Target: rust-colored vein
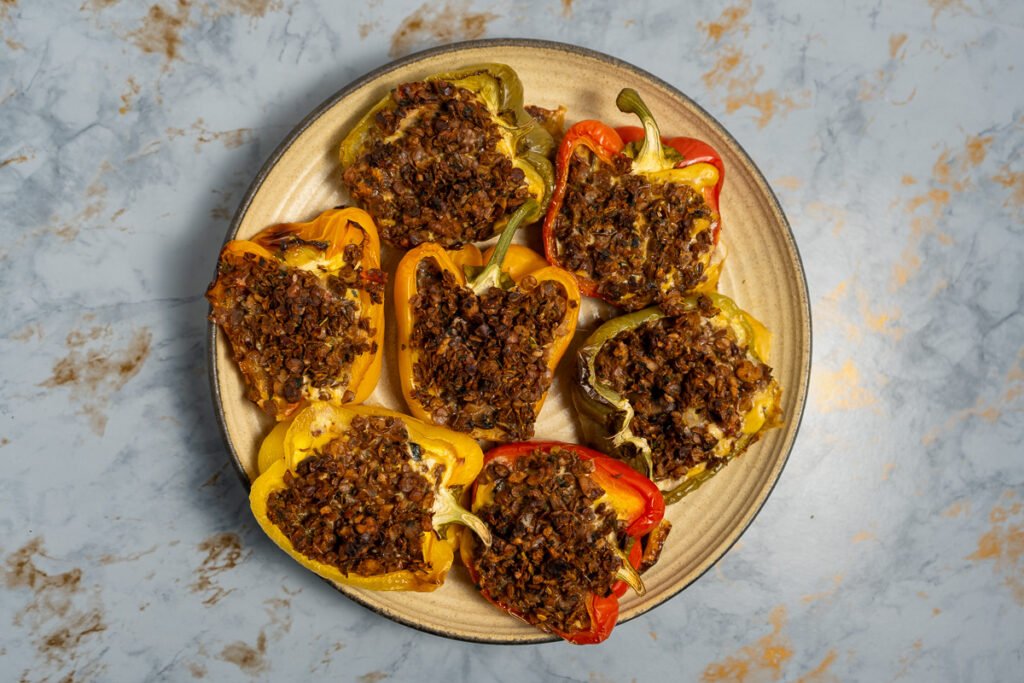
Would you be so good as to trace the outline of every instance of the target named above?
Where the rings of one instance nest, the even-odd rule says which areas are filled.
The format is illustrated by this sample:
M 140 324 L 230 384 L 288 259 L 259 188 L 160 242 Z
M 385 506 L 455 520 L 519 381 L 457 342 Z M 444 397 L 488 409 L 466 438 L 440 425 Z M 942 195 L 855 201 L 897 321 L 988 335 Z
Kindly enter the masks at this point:
M 137 374 L 148 357 L 152 338 L 151 332 L 146 328 L 136 331 L 124 347 L 118 348 L 112 346 L 113 331 L 110 327 L 98 326 L 85 330 L 72 330 L 65 341 L 69 352 L 54 364 L 51 377 L 39 385 L 48 388 L 68 388 L 71 401 L 78 406 L 78 413 L 87 417 L 93 430 L 99 435 L 103 434 L 107 421 L 106 408 L 112 398 L 132 378 Z
M 191 126 L 196 135 L 196 141 L 195 148 L 198 153 L 204 145 L 213 142 L 220 142 L 227 149 L 234 149 L 254 141 L 254 133 L 252 129 L 244 128 L 219 131 L 213 131 L 206 128 L 204 120 L 200 118 Z
M 234 590 L 221 587 L 218 580 L 220 575 L 235 568 L 246 556 L 239 536 L 231 532 L 222 532 L 210 536 L 198 545 L 198 549 L 206 554 L 200 565 L 195 571 L 196 579 L 189 587 L 192 592 L 204 595 L 203 604 L 209 607 L 214 605 Z
M 973 15 L 973 11 L 961 0 L 927 0 L 928 4 L 933 10 L 932 21 L 934 25 L 940 14 L 944 12 L 948 12 L 954 14 L 961 12 Z
M 179 51 L 182 41 L 181 34 L 184 28 L 190 25 L 190 18 L 191 5 L 190 0 L 177 0 L 168 10 L 161 4 L 152 5 L 138 28 L 128 34 L 129 40 L 144 53 L 164 56 L 165 68 L 179 58 Z
M 830 650 L 816 667 L 796 680 L 796 683 L 830 683 L 839 680 L 829 672 L 831 668 L 838 656 L 835 650 Z
M 863 385 L 859 369 L 852 358 L 846 360 L 838 370 L 820 370 L 815 377 L 815 396 L 817 409 L 823 413 L 856 410 L 875 407 L 879 401 L 878 397 Z
M 1014 207 L 1019 209 L 1024 207 L 1024 172 L 1015 172 L 1010 169 L 1008 165 L 1004 165 L 998 174 L 992 179 L 1011 192 L 1003 206 L 1010 207 Z
M 138 95 L 141 89 L 139 85 L 131 75 L 127 81 L 127 89 L 121 95 L 122 105 L 119 109 L 119 113 L 123 115 L 129 112 L 131 109 L 134 98 Z
M 903 202 L 903 207 L 908 216 L 910 233 L 897 261 L 892 265 L 891 290 L 898 290 L 906 286 L 920 270 L 922 264 L 920 247 L 925 238 L 934 237 L 940 244 L 948 245 L 953 243 L 952 237 L 938 230 L 939 222 L 955 197 L 969 190 L 974 186 L 976 170 L 986 159 L 989 148 L 995 139 L 990 136 L 968 135 L 960 148 L 943 147 L 933 165 L 931 177 L 927 186 Z M 905 183 L 913 184 L 917 181 Z
M 804 595 L 801 599 L 803 603 L 807 604 L 830 600 L 836 595 L 843 581 L 843 575 L 838 574 L 833 577 L 833 586 L 824 591 L 816 593 Z
M 992 508 L 988 518 L 990 525 L 989 529 L 978 538 L 976 550 L 965 559 L 977 562 L 991 562 L 994 573 L 1001 578 L 1004 585 L 1008 588 L 1013 599 L 1020 606 L 1024 607 L 1024 519 L 1021 514 L 1023 505 L 1016 500 L 1017 494 L 1011 490 L 1006 492 L 1003 497 L 1004 501 Z
M 80 11 L 85 11 L 87 10 L 96 13 L 118 4 L 119 0 L 86 0 L 79 8 Z
M 959 424 L 970 418 L 980 418 L 990 424 L 997 422 L 1006 412 L 1020 413 L 1024 411 L 1020 400 L 1024 394 L 1024 370 L 1021 365 L 1024 360 L 1024 346 L 1005 376 L 997 397 L 985 399 L 979 395 L 972 406 L 953 412 L 942 424 L 931 429 L 922 438 L 922 444 L 926 446 L 936 442 L 943 435 L 951 431 Z
M 709 53 L 715 56 L 714 65 L 701 76 L 707 88 L 721 98 L 728 114 L 743 108 L 749 108 L 758 112 L 757 123 L 760 128 L 767 126 L 775 116 L 809 105 L 810 91 L 802 91 L 795 97 L 789 94 L 781 94 L 775 90 L 760 88 L 760 82 L 765 69 L 754 58 L 750 58 L 734 41 L 725 41 L 725 37 L 747 36 L 750 24 L 746 21 L 752 3 L 748 0 L 739 4 L 725 8 L 716 20 L 709 22 L 698 22 L 698 28 L 708 36 Z
M 229 16 L 235 14 L 245 15 L 254 18 L 263 18 L 268 12 L 281 10 L 282 6 L 281 0 L 220 0 L 203 11 L 211 16 Z
M 0 161 L 0 169 L 1 169 L 9 165 L 25 163 L 33 158 L 27 155 L 22 154 Z
M 291 602 L 286 598 L 273 598 L 264 602 L 269 620 L 267 624 L 260 629 L 255 644 L 251 645 L 241 640 L 234 641 L 223 648 L 218 656 L 221 660 L 234 664 L 247 674 L 254 675 L 266 671 L 269 664 L 267 656 L 268 643 L 279 641 L 291 629 L 292 619 L 290 612 Z
M 907 34 L 903 33 L 890 35 L 889 42 L 889 54 L 891 59 L 896 59 L 907 40 Z
M 490 22 L 498 16 L 489 12 L 470 12 L 468 0 L 449 0 L 442 6 L 429 2 L 424 3 L 401 22 L 392 37 L 390 52 L 391 56 L 396 57 L 409 53 L 418 47 L 448 43 L 460 40 L 469 40 L 483 37 Z
M 724 8 L 717 20 L 709 22 L 698 22 L 698 28 L 706 34 L 709 40 L 715 43 L 719 42 L 724 35 L 736 32 L 749 33 L 749 25 L 743 21 L 750 11 L 751 5 L 750 0 L 745 0 L 739 4 Z
M 750 645 L 745 646 L 736 653 L 718 662 L 711 663 L 706 667 L 701 679 L 706 683 L 741 683 L 757 680 L 781 681 L 785 666 L 793 656 L 788 637 L 782 631 L 786 621 L 786 608 L 780 605 L 772 610 L 769 616 L 769 622 L 772 628 L 771 632 Z
M 76 567 L 60 572 L 44 571 L 39 563 L 60 564 L 57 560 L 48 556 L 43 547 L 43 538 L 35 537 L 7 556 L 2 573 L 5 587 L 11 591 L 27 591 L 30 597 L 28 603 L 14 614 L 12 625 L 15 629 L 25 630 L 35 647 L 37 664 L 33 674 L 40 680 L 67 677 L 62 680 L 71 680 L 77 675 L 83 680 L 94 676 L 100 671 L 96 661 L 80 665 L 81 649 L 94 643 L 96 639 L 107 627 L 98 588 L 88 588 L 83 584 L 83 571 Z

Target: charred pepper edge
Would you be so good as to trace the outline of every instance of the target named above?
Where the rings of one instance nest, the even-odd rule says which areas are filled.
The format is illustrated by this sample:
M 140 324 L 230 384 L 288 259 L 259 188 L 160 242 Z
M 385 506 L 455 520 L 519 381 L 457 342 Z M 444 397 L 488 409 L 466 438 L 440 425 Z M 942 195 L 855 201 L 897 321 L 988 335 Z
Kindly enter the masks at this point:
M 642 557 L 640 538 L 656 526 L 664 518 L 665 504 L 661 492 L 651 481 L 622 462 L 586 446 L 554 441 L 533 441 L 499 445 L 485 454 L 481 470 L 489 463 L 499 459 L 509 463 L 536 450 L 549 453 L 554 447 L 566 450 L 594 463 L 595 470 L 591 475 L 605 491 L 605 495 L 618 515 L 625 509 L 633 508 L 635 512 L 621 521 L 630 521 L 625 531 L 630 541 L 628 548 L 619 555 L 627 560 L 634 574 L 639 569 Z M 611 593 L 605 597 L 590 596 L 587 609 L 591 622 L 590 629 L 573 633 L 565 633 L 552 629 L 552 633 L 574 644 L 597 644 L 607 639 L 617 622 L 619 610 L 618 599 L 623 596 L 628 588 L 627 583 L 621 579 L 613 585 Z M 475 541 L 470 537 L 460 543 L 460 555 L 474 584 L 487 601 L 514 617 L 527 623 L 524 617 L 497 601 L 485 590 L 481 589 L 473 560 Z M 479 509 L 476 498 L 479 482 L 475 481 L 470 490 L 471 510 Z M 626 498 L 633 498 L 632 505 L 625 505 Z M 636 578 L 642 587 L 642 581 L 637 573 Z
M 478 444 L 466 435 L 424 423 L 409 416 L 381 407 L 356 405 L 344 407 L 326 403 L 316 403 L 301 411 L 292 421 L 276 425 L 261 447 L 260 460 L 271 463 L 253 482 L 250 491 L 250 505 L 257 522 L 272 541 L 303 566 L 329 581 L 374 590 L 408 590 L 422 592 L 433 591 L 441 585 L 453 563 L 460 536 L 454 524 L 467 522 L 486 544 L 490 545 L 490 532 L 480 520 L 466 510 L 455 512 L 452 507 L 459 507 L 451 487 L 465 487 L 475 480 L 483 466 L 483 454 Z M 445 467 L 437 492 L 449 491 L 448 497 L 435 504 L 442 518 L 434 524 L 434 532 L 423 533 L 423 559 L 432 568 L 427 572 L 398 571 L 370 577 L 343 573 L 335 567 L 309 558 L 295 550 L 291 542 L 267 516 L 267 502 L 271 493 L 284 487 L 283 478 L 286 471 L 294 471 L 300 462 L 314 455 L 317 449 L 344 432 L 356 416 L 394 417 L 405 425 L 410 441 L 435 456 Z M 287 428 L 282 439 L 279 430 L 286 424 Z
M 555 169 L 555 188 L 545 216 L 543 227 L 543 240 L 546 258 L 553 265 L 560 265 L 554 226 L 564 201 L 571 162 L 577 146 L 584 146 L 609 166 L 617 155 L 627 155 L 635 168 L 630 172 L 653 176 L 651 180 L 657 180 L 657 176 L 685 169 L 696 171 L 701 164 L 708 165 L 717 179 L 711 186 L 681 178 L 679 182 L 689 184 L 700 192 L 714 215 L 708 228 L 712 231 L 713 245 L 718 245 L 721 228 L 719 198 L 725 175 L 724 163 L 712 147 L 702 141 L 686 137 L 666 138 L 660 135 L 657 124 L 646 105 L 635 90 L 624 88 L 615 101 L 622 111 L 637 114 L 645 127 L 626 126 L 615 128 L 596 120 L 586 120 L 575 123 L 566 133 L 557 151 Z M 708 279 L 692 291 L 714 291 L 722 266 L 721 256 L 716 260 L 714 247 L 703 260 Z M 597 281 L 584 274 L 573 272 L 584 295 L 599 297 Z M 630 145 L 643 141 L 638 153 L 628 154 Z M 672 179 L 662 178 L 661 183 Z
M 586 441 L 613 454 L 621 453 L 624 446 L 630 443 L 639 452 L 640 461 L 630 460 L 630 465 L 650 478 L 653 474 L 653 463 L 650 446 L 645 438 L 635 435 L 630 428 L 634 410 L 626 399 L 609 387 L 597 382 L 594 364 L 597 354 L 606 342 L 621 332 L 639 327 L 645 323 L 669 316 L 655 306 L 646 309 L 614 318 L 601 325 L 581 346 L 577 358 L 577 380 L 572 390 L 572 396 Z M 710 466 L 698 464 L 676 485 L 662 492 L 667 504 L 675 503 L 698 488 L 731 461 L 738 457 L 766 431 L 782 424 L 781 388 L 774 378 L 763 392 L 769 401 L 764 409 L 764 421 L 755 431 L 742 433 L 736 440 L 730 453 Z M 759 361 L 767 363 L 770 350 L 770 332 L 756 318 L 739 308 L 732 299 L 718 293 L 706 293 L 726 323 Z M 618 414 L 617 424 L 622 425 L 616 433 L 610 434 L 605 421 L 610 414 Z M 696 308 L 696 295 L 684 298 L 680 305 Z M 761 408 L 759 400 L 744 416 L 744 420 Z
M 528 274 L 539 282 L 551 281 L 562 285 L 566 292 L 567 304 L 564 333 L 556 337 L 548 353 L 547 365 L 553 373 L 573 338 L 578 319 L 581 298 L 576 279 L 567 271 L 548 264 L 539 254 L 521 245 L 507 244 L 505 256 L 500 256 L 497 244 L 484 254 L 474 245 L 470 244 L 456 250 L 446 250 L 434 243 L 424 243 L 406 253 L 396 269 L 394 288 L 394 301 L 397 324 L 399 373 L 403 395 L 407 405 L 414 416 L 427 423 L 432 423 L 432 416 L 414 396 L 415 385 L 414 370 L 419 352 L 412 348 L 411 341 L 415 321 L 410 301 L 418 293 L 417 276 L 419 264 L 433 257 L 441 270 L 451 272 L 459 286 L 472 288 L 482 276 L 487 264 L 501 270 L 499 275 L 489 274 L 488 278 L 498 277 L 495 285 L 504 287 L 503 276 L 507 276 L 516 287 Z M 508 435 L 501 429 L 473 429 L 470 433 L 474 438 L 497 441 L 508 440 Z M 508 235 L 508 243 L 518 226 L 518 222 L 514 217 L 504 229 L 503 236 Z M 534 406 L 534 415 L 538 415 L 547 395 L 546 391 Z M 530 209 L 524 204 L 514 216 L 525 217 Z
M 222 249 L 217 263 L 228 257 L 242 257 L 246 254 L 253 254 L 264 259 L 276 261 L 290 268 L 299 268 L 312 262 L 323 260 L 329 263 L 343 257 L 345 247 L 351 244 L 360 244 L 364 250 L 359 266 L 365 271 L 380 268 L 380 241 L 372 217 L 361 209 L 354 207 L 339 207 L 325 211 L 311 221 L 294 223 L 283 223 L 269 226 L 249 239 L 228 241 Z M 376 345 L 376 351 L 358 355 L 349 368 L 349 381 L 345 389 L 355 394 L 351 403 L 362 403 L 375 389 L 382 370 L 385 320 L 383 300 L 375 304 L 367 291 L 359 290 L 360 316 L 367 318 L 374 332 L 370 342 Z M 309 401 L 289 403 L 264 392 L 261 402 L 274 400 L 278 405 L 275 417 L 279 420 L 287 419 Z M 216 301 L 223 296 L 224 286 L 216 275 L 205 294 L 215 308 Z M 330 275 L 335 269 L 329 267 L 323 272 L 315 272 L 319 277 Z M 289 246 L 284 238 L 295 237 L 299 242 Z
M 538 208 L 528 216 L 528 223 L 543 218 L 543 209 L 550 201 L 554 187 L 554 169 L 548 157 L 554 147 L 554 140 L 549 132 L 526 112 L 522 84 L 516 72 L 508 65 L 497 63 L 482 63 L 425 77 L 423 81 L 445 81 L 476 94 L 490 112 L 495 123 L 503 132 L 502 139 L 511 149 L 499 151 L 526 174 L 529 191 L 538 204 Z M 339 149 L 339 157 L 343 171 L 356 163 L 375 125 L 375 115 L 384 109 L 396 108 L 389 91 L 360 118 L 343 140 Z M 496 231 L 502 227 L 499 221 Z

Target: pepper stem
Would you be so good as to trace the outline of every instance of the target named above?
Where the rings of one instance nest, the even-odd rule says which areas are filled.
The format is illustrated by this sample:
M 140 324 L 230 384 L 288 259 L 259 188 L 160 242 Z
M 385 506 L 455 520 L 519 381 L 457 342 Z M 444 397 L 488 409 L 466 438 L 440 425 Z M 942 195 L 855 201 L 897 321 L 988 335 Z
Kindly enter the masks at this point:
M 536 212 L 540 206 L 534 199 L 530 198 L 516 210 L 503 230 L 490 258 L 481 271 L 467 283 L 469 287 L 475 294 L 480 295 L 492 287 L 499 286 L 502 264 L 516 232 L 526 217 Z
M 478 536 L 485 546 L 490 547 L 492 540 L 491 532 L 484 522 L 478 517 L 474 515 L 459 504 L 451 490 L 446 487 L 441 487 L 436 491 L 433 509 L 432 526 L 438 530 L 449 524 L 456 523 L 468 527 Z
M 623 88 L 616 99 L 616 104 L 620 111 L 637 115 L 640 119 L 644 129 L 645 135 L 641 148 L 634 161 L 635 166 L 638 170 L 651 171 L 661 170 L 667 165 L 661 141 L 660 131 L 653 115 L 636 90 L 629 88 Z
M 623 581 L 628 585 L 639 595 L 644 595 L 646 591 L 643 581 L 637 570 L 633 567 L 624 551 L 616 547 L 615 550 L 621 561 L 620 567 L 615 574 L 616 578 Z

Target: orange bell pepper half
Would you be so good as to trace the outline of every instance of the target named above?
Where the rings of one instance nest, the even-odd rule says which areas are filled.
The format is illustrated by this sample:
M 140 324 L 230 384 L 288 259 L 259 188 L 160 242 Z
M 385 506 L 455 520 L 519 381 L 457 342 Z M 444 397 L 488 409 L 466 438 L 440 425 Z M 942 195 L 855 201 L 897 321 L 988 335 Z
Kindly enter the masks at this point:
M 558 327 L 554 341 L 547 351 L 546 366 L 553 372 L 573 337 L 578 319 L 580 295 L 576 280 L 568 271 L 549 265 L 542 256 L 524 246 L 511 245 L 511 240 L 522 219 L 536 208 L 531 199 L 514 214 L 497 244 L 482 255 L 477 246 L 469 245 L 457 250 L 446 250 L 434 243 L 423 244 L 408 252 L 399 264 L 396 272 L 394 290 L 399 350 L 399 372 L 403 394 L 412 414 L 424 421 L 437 423 L 429 410 L 416 396 L 418 388 L 414 370 L 421 353 L 411 342 L 417 319 L 411 302 L 418 292 L 418 274 L 420 263 L 433 258 L 440 269 L 452 273 L 458 286 L 470 288 L 479 295 L 492 287 L 515 288 L 528 275 L 539 283 L 547 281 L 559 283 L 564 289 L 568 300 L 564 319 Z M 474 428 L 469 432 L 474 438 L 507 442 L 510 438 L 506 430 L 496 426 L 489 428 Z M 534 404 L 533 417 L 539 414 L 547 392 Z
M 327 210 L 311 222 L 272 225 L 248 240 L 231 240 L 221 250 L 216 278 L 205 293 L 211 305 L 210 319 L 222 328 L 247 386 L 246 396 L 278 420 L 285 419 L 305 404 L 318 400 L 339 403 L 359 403 L 373 392 L 381 371 L 384 325 L 383 288 L 386 276 L 380 269 L 380 244 L 372 218 L 360 209 L 350 207 Z M 274 327 L 273 309 L 267 301 L 289 306 L 289 314 Z M 279 361 L 283 367 L 266 367 L 267 346 L 280 348 Z M 309 301 L 315 300 L 339 314 L 322 320 L 305 319 L 323 310 Z M 329 365 L 324 365 L 333 352 L 338 354 Z

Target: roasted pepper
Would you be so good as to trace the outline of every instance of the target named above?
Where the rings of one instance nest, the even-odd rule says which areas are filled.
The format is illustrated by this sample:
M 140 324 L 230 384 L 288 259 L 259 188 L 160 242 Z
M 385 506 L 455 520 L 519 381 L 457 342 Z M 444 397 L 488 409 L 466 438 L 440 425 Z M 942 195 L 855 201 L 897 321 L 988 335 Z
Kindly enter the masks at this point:
M 657 367 L 658 348 L 663 346 L 669 355 L 680 352 L 686 345 L 663 329 L 651 329 L 646 337 L 638 336 L 638 345 L 645 345 L 638 359 L 612 349 L 609 361 L 618 389 L 599 377 L 598 356 L 610 343 L 622 344 L 627 337 L 662 319 L 673 319 L 665 311 L 654 307 L 614 318 L 601 325 L 578 351 L 577 382 L 573 389 L 573 398 L 587 442 L 608 453 L 624 459 L 636 469 L 657 480 L 667 503 L 676 502 L 706 481 L 758 439 L 765 430 L 781 425 L 781 389 L 767 365 L 771 334 L 758 320 L 738 307 L 730 298 L 714 293 L 688 296 L 674 303 L 673 316 L 696 315 L 712 346 L 717 343 L 736 360 L 724 377 L 706 369 L 717 362 L 708 352 L 680 356 L 671 367 Z M 674 448 L 683 449 L 683 443 L 703 448 L 702 460 L 685 467 L 673 461 L 672 476 L 662 477 L 655 465 Z M 700 393 L 704 387 L 724 384 L 746 385 L 746 398 L 739 398 L 739 406 L 719 403 Z M 626 394 L 636 393 L 652 423 L 660 417 L 667 421 L 666 429 L 679 431 L 672 437 L 658 427 L 646 436 L 635 430 L 637 409 Z M 630 363 L 638 363 L 651 378 L 650 386 L 630 374 Z M 721 416 L 728 410 L 736 411 L 731 434 Z
M 309 401 L 361 402 L 373 392 L 381 371 L 384 324 L 383 290 L 386 276 L 380 269 L 380 248 L 375 225 L 367 212 L 352 207 L 327 210 L 311 222 L 278 224 L 265 229 L 250 239 L 229 241 L 221 251 L 216 278 L 205 294 L 211 305 L 210 319 L 222 327 L 247 385 L 246 396 L 277 419 L 285 419 Z
M 489 238 L 501 229 L 515 208 L 532 196 L 538 206 L 527 218 L 530 223 L 540 219 L 553 189 L 553 169 L 548 157 L 554 146 L 553 138 L 524 110 L 522 84 L 514 70 L 507 65 L 487 63 L 429 76 L 422 81 L 399 85 L 372 107 L 346 136 L 339 148 L 343 179 L 354 199 L 375 216 L 385 243 L 404 249 L 429 241 L 452 247 Z
M 377 406 L 344 406 L 316 403 L 298 413 L 280 436 L 281 423 L 268 437 L 260 454 L 261 465 L 269 463 L 253 483 L 250 494 L 251 510 L 263 530 L 276 544 L 306 568 L 335 583 L 376 590 L 432 591 L 441 586 L 452 563 L 458 539 L 454 524 L 468 526 L 486 546 L 490 544 L 490 530 L 457 503 L 458 490 L 474 481 L 482 466 L 482 451 L 471 438 Z M 364 568 L 386 567 L 386 543 L 404 534 L 412 536 L 416 568 L 362 573 L 340 569 L 343 560 Z M 421 530 L 414 520 L 394 521 L 413 497 L 425 488 L 432 497 L 427 530 Z M 332 469 L 318 465 L 317 476 L 303 480 L 303 464 L 316 457 L 339 464 L 334 480 L 328 477 Z M 396 483 L 389 480 L 388 446 L 402 449 Z M 301 489 L 295 496 L 313 494 L 299 508 L 292 499 L 284 503 L 284 494 L 296 488 Z M 312 556 L 295 548 L 295 540 L 316 549 L 320 556 Z M 346 438 L 349 452 L 331 446 Z M 391 429 L 399 438 L 386 441 L 383 436 Z M 368 450 L 362 455 L 349 455 L 362 446 Z M 411 532 L 404 529 L 403 524 L 413 524 Z M 352 443 L 371 438 L 370 444 Z
M 478 439 L 505 441 L 532 437 L 534 421 L 541 408 L 554 370 L 574 335 L 579 311 L 580 293 L 572 275 L 548 264 L 540 255 L 525 247 L 510 244 L 516 228 L 535 207 L 532 199 L 517 210 L 494 247 L 483 255 L 473 244 L 450 252 L 435 243 L 424 244 L 405 254 L 396 271 L 394 292 L 399 344 L 399 372 L 403 394 L 412 413 L 420 419 L 470 433 Z M 549 340 L 519 338 L 525 333 L 514 321 L 498 323 L 506 329 L 480 329 L 487 325 L 481 313 L 495 288 L 508 292 L 500 306 L 512 306 L 515 300 L 545 292 L 551 283 L 564 290 L 565 306 L 556 319 L 544 319 Z M 421 268 L 435 268 L 438 277 L 451 283 L 444 291 L 460 290 L 461 301 L 446 306 L 444 311 L 428 306 L 422 313 L 450 317 L 444 328 L 424 342 L 430 344 L 430 352 L 454 357 L 452 371 L 439 373 L 441 379 L 452 379 L 448 387 L 435 386 L 424 379 L 426 372 L 418 366 L 425 353 L 414 338 L 418 324 L 426 324 L 424 317 L 417 316 L 417 306 L 425 306 L 420 288 Z M 520 373 L 525 372 L 519 361 L 524 354 L 537 374 L 531 375 L 535 397 L 529 403 L 503 406 L 509 392 L 523 391 Z M 487 344 L 500 345 L 501 358 L 483 358 L 481 349 Z M 484 367 L 490 367 L 492 377 L 482 380 Z
M 664 502 L 658 487 L 624 463 L 579 445 L 553 442 L 530 442 L 501 445 L 486 454 L 483 471 L 472 487 L 471 510 L 489 524 L 494 542 L 487 550 L 470 537 L 462 541 L 459 551 L 470 575 L 485 599 L 512 615 L 575 644 L 599 643 L 608 637 L 618 618 L 618 600 L 629 586 L 643 595 L 643 582 L 638 572 L 642 557 L 640 538 L 659 525 L 664 515 Z
M 562 139 L 556 158 L 556 187 L 547 211 L 543 232 L 546 256 L 552 264 L 563 266 L 575 274 L 584 295 L 599 297 L 628 310 L 636 310 L 688 291 L 714 291 L 723 260 L 714 254 L 720 232 L 719 196 L 725 178 L 723 161 L 710 145 L 689 137 L 662 138 L 653 116 L 636 91 L 626 87 L 615 101 L 621 111 L 638 115 L 644 127 L 614 127 L 589 119 L 573 125 Z M 581 149 L 589 150 L 600 164 L 611 171 L 611 179 L 596 178 L 593 168 L 577 177 L 571 171 Z M 695 195 L 672 193 L 672 187 L 691 187 Z M 638 187 L 627 186 L 623 178 L 641 179 Z M 569 196 L 578 197 L 579 203 L 567 204 Z M 675 207 L 675 217 L 666 206 Z

